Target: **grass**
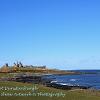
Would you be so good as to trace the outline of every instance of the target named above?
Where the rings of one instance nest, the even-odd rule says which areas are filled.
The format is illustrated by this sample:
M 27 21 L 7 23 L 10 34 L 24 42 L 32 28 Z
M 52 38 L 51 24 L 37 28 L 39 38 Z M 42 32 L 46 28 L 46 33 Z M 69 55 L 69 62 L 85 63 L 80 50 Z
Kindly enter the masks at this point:
M 11 78 L 15 75 L 13 73 L 0 73 L 0 78 Z
M 100 100 L 100 92 L 95 91 L 83 90 L 78 90 L 70 91 L 57 89 L 43 86 L 41 85 L 36 85 L 27 83 L 11 82 L 0 82 L 0 87 L 6 87 L 4 86 L 9 87 L 14 87 L 18 86 L 16 87 L 21 87 L 25 86 L 29 88 L 30 87 L 36 86 L 38 89 L 37 91 L 36 89 L 36 93 L 42 92 L 43 93 L 59 93 L 63 92 L 61 93 L 65 94 L 65 97 L 54 97 L 38 96 L 27 96 L 29 97 L 25 96 L 21 97 L 17 96 L 11 96 L 13 97 L 7 96 L 0 96 L 0 100 Z M 20 93 L 18 92 L 22 93 L 25 93 L 32 92 L 31 90 L 25 91 L 21 90 L 19 91 L 9 90 L 11 91 L 0 90 L 0 94 L 4 91 L 6 93 L 15 93 L 13 92 Z

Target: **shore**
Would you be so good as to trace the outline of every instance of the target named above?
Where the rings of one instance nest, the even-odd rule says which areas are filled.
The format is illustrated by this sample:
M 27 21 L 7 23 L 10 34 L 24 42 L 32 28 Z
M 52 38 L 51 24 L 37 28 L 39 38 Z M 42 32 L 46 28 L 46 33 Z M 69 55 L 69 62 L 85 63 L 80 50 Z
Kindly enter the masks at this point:
M 44 86 L 58 89 L 65 90 L 69 90 L 84 89 L 93 89 L 92 86 L 93 85 L 86 84 L 88 85 L 84 84 L 72 84 L 67 82 L 67 83 L 60 82 L 55 79 L 54 77 L 55 75 L 60 77 L 64 75 L 62 74 L 43 74 L 39 73 L 41 74 L 37 73 L 32 74 L 34 73 L 0 73 L 0 82 L 9 82 L 7 81 L 11 82 L 15 82 L 30 83 L 39 84 L 44 85 Z M 71 81 L 76 81 L 73 79 L 71 79 Z M 49 78 L 49 76 L 52 76 L 52 78 Z M 70 75 L 74 75 L 72 74 L 67 74 Z
M 0 99 L 3 100 L 28 100 L 26 99 L 31 100 L 35 99 L 38 100 L 100 100 L 100 91 L 93 90 L 89 89 L 81 89 L 83 88 L 79 89 L 80 88 L 72 89 L 64 89 L 52 87 L 48 87 L 44 85 L 40 84 L 29 83 L 25 82 L 26 83 L 21 82 L 9 81 L 4 80 L 6 81 L 0 81 Z M 16 76 L 17 75 L 19 75 L 19 73 L 0 73 L 0 78 L 9 79 L 10 79 Z M 19 88 L 23 88 L 24 86 L 24 90 L 15 90 L 15 88 L 13 92 L 13 90 L 11 90 L 16 87 Z M 32 90 L 25 90 L 26 88 L 30 89 L 29 88 L 31 89 L 34 86 L 38 88 L 35 90 L 36 89 Z M 31 93 L 34 93 L 32 96 Z M 26 74 L 30 75 L 29 73 Z M 34 74 L 37 75 L 39 74 Z M 40 76 L 42 75 L 41 73 Z M 15 94 L 16 92 L 16 96 Z

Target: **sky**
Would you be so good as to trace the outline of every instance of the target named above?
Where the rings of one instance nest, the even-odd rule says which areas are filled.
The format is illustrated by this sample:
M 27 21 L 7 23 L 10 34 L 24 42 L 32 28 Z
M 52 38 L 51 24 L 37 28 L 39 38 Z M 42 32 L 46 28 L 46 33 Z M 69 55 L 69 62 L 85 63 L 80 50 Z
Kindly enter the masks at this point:
M 22 61 L 23 64 L 34 65 L 47 65 L 49 68 L 64 69 L 68 70 L 73 69 L 100 69 L 100 0 L 0 0 L 0 66 L 1 66 L 6 63 L 12 64 L 17 61 Z

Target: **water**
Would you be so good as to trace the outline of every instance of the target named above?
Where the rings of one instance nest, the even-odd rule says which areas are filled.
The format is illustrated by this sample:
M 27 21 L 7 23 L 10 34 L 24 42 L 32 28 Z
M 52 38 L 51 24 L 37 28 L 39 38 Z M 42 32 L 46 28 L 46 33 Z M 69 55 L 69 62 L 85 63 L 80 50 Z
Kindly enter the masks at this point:
M 52 75 L 48 76 L 48 78 L 53 79 L 55 81 L 60 82 L 58 83 L 62 83 L 66 84 L 64 83 L 69 84 L 75 85 L 86 86 L 91 86 L 91 88 L 95 89 L 100 90 L 100 70 L 76 70 L 79 72 L 83 72 L 88 73 L 90 74 L 86 74 L 74 75 Z

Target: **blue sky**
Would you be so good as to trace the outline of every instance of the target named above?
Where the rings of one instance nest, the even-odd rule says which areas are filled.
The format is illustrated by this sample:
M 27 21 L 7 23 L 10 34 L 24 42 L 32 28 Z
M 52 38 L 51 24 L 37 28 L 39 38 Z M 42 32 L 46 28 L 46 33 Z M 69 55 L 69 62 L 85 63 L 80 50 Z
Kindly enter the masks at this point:
M 2 65 L 7 62 L 12 65 L 14 61 L 21 61 L 25 64 L 42 65 L 46 65 L 50 68 L 69 69 L 100 69 L 100 15 L 100 0 L 0 0 L 0 65 Z

